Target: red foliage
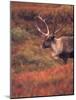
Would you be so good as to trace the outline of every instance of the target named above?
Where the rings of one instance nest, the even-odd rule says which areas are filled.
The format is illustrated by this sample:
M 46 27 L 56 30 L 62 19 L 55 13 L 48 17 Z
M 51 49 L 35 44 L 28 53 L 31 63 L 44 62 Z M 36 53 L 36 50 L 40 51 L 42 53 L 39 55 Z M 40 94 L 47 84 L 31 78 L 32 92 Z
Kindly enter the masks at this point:
M 73 66 L 70 64 L 66 64 L 68 65 L 54 67 L 46 70 L 45 71 L 41 71 L 37 72 L 38 71 L 28 72 L 23 72 L 18 74 L 14 74 L 13 77 L 14 81 L 15 79 L 15 84 L 13 84 L 12 95 L 15 96 L 19 96 L 17 97 L 21 96 L 25 97 L 29 96 L 27 97 L 34 96 L 40 96 L 55 95 L 62 95 L 69 94 L 73 94 L 73 73 L 72 75 L 73 70 Z M 20 84 L 23 86 L 21 87 L 17 87 L 18 84 Z M 24 87 L 26 88 L 23 88 Z

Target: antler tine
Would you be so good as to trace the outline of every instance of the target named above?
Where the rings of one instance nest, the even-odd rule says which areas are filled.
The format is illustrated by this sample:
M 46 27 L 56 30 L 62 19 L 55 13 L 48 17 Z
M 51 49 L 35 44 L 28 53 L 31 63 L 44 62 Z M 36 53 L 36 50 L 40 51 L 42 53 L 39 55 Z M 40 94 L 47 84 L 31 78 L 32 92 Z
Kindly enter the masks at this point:
M 58 25 L 57 17 L 55 16 L 53 23 L 54 28 L 53 33 L 54 35 L 62 29 L 64 25 Z M 58 30 L 57 27 L 57 26 L 59 26 Z
M 53 33 L 57 33 L 61 28 L 58 28 L 60 29 L 58 29 Z
M 41 31 L 37 24 L 35 24 L 35 26 L 39 32 L 43 34 L 44 35 L 47 35 L 45 34 L 44 34 L 45 33 Z
M 62 28 L 62 27 L 58 28 L 54 33 L 55 33 L 59 32 Z
M 41 16 L 37 16 L 37 18 L 39 18 L 45 25 L 47 29 L 47 33 L 46 33 L 42 31 L 41 30 L 38 26 L 36 23 L 36 27 L 40 33 L 41 32 L 43 35 L 48 36 L 49 36 L 49 30 L 48 26 L 45 21 Z

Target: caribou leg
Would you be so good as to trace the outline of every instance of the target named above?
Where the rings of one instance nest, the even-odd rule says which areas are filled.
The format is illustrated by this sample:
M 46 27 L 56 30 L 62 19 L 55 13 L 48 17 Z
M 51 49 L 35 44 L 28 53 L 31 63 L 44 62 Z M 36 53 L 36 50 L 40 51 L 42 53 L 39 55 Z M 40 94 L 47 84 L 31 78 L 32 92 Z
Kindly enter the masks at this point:
M 59 54 L 59 56 L 62 60 L 63 58 L 63 60 L 66 65 L 68 58 L 68 54 L 65 52 L 61 52 L 63 53 Z

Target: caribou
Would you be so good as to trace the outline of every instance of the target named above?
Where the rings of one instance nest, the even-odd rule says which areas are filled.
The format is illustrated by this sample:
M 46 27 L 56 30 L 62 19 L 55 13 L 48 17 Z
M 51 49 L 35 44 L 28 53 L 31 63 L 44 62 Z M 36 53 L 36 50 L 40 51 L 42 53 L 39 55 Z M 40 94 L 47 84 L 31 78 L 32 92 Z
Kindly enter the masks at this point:
M 45 48 L 43 49 L 47 48 L 51 48 L 51 54 L 54 59 L 59 59 L 59 58 L 63 60 L 65 64 L 66 63 L 67 63 L 68 58 L 73 58 L 74 56 L 74 37 L 72 36 L 64 36 L 66 35 L 62 36 L 61 36 L 57 38 L 55 34 L 61 30 L 62 28 L 63 27 L 59 27 L 56 31 L 55 29 L 52 33 L 50 33 L 49 28 L 45 20 L 46 19 L 44 19 L 40 16 L 36 16 L 36 18 L 38 18 L 41 22 L 42 20 L 42 24 L 43 22 L 46 28 L 47 32 L 43 32 L 40 28 L 38 24 L 36 22 L 35 26 L 40 33 L 41 33 L 44 38 L 43 45 L 42 43 L 42 48 Z

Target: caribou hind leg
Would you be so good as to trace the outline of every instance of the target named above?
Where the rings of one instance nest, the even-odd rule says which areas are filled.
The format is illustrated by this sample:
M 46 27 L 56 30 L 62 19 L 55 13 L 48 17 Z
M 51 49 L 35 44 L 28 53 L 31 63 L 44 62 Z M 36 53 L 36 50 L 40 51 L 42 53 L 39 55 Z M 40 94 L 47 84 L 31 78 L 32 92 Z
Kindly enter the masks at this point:
M 69 53 L 65 52 L 63 52 L 60 54 L 59 55 L 60 58 L 63 59 L 63 60 L 66 65 L 68 58 L 73 58 L 74 56 L 74 51 L 73 51 Z
M 63 59 L 65 65 L 67 63 L 68 57 L 67 53 L 65 52 L 61 52 L 63 53 L 59 54 L 59 56 L 62 60 Z

